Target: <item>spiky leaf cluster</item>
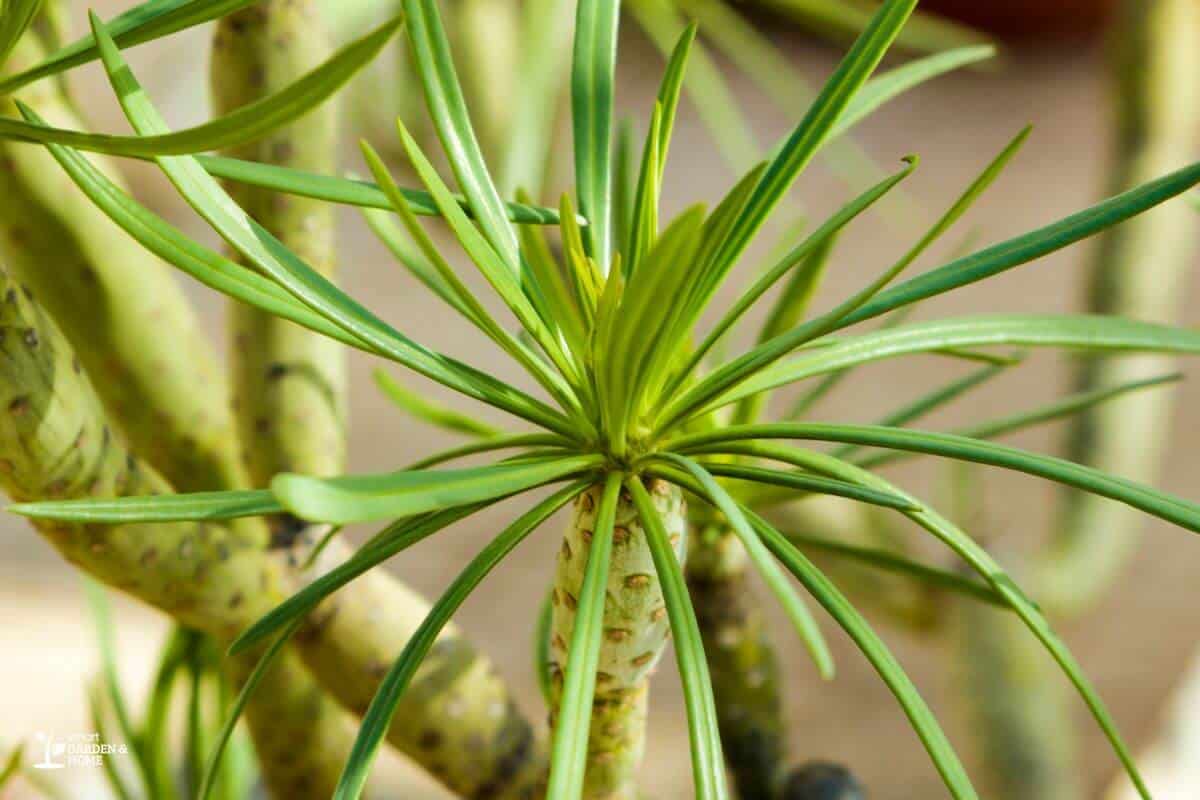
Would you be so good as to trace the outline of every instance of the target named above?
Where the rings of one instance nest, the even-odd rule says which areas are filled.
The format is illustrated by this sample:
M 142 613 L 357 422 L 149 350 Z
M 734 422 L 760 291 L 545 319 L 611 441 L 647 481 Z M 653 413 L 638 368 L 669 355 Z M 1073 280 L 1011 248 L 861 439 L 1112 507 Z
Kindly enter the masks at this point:
M 540 524 L 590 486 L 603 486 L 578 620 L 598 620 L 616 502 L 624 496 L 639 512 L 665 599 L 687 703 L 697 797 L 725 797 L 721 752 L 703 649 L 685 582 L 644 481 L 667 481 L 698 499 L 729 524 L 825 672 L 833 668 L 819 629 L 786 573 L 790 573 L 851 637 L 891 689 L 955 798 L 976 797 L 966 773 L 926 703 L 864 617 L 802 551 L 750 507 L 757 496 L 835 495 L 893 511 L 915 522 L 968 564 L 979 580 L 966 581 L 894 560 L 884 565 L 952 585 L 1008 609 L 1022 620 L 1072 680 L 1138 786 L 1141 779 L 1103 704 L 1037 607 L 980 545 L 933 508 L 866 468 L 898 454 L 924 453 L 1023 472 L 1117 500 L 1193 531 L 1200 530 L 1198 504 L 1065 461 L 992 443 L 989 437 L 1106 398 L 1084 397 L 961 433 L 926 433 L 905 427 L 927 410 L 981 382 L 1008 362 L 987 351 L 998 346 L 1047 347 L 1089 351 L 1200 353 L 1200 333 L 1128 320 L 1070 315 L 1005 314 L 911 323 L 899 319 L 913 304 L 1036 260 L 1170 199 L 1200 182 L 1200 165 L 1189 167 L 1052 224 L 901 281 L 900 275 L 956 224 L 1017 151 L 1027 132 L 1022 130 L 930 228 L 862 289 L 819 316 L 805 310 L 838 236 L 917 168 L 916 157 L 842 207 L 768 267 L 725 309 L 713 302 L 769 218 L 823 146 L 913 82 L 913 66 L 871 77 L 914 10 L 916 0 L 885 1 L 791 133 L 770 158 L 749 170 L 710 211 L 698 203 L 669 220 L 660 218 L 660 198 L 675 116 L 696 30 L 685 30 L 671 54 L 636 167 L 616 170 L 612 118 L 618 13 L 616 0 L 579 0 L 571 77 L 576 191 L 556 211 L 507 201 L 498 191 L 477 142 L 435 0 L 405 0 L 403 23 L 436 131 L 457 184 L 456 194 L 402 124 L 398 137 L 423 191 L 401 189 L 370 144 L 363 145 L 373 184 L 193 154 L 251 139 L 298 116 L 330 95 L 400 27 L 398 20 L 348 46 L 308 76 L 252 107 L 186 131 L 172 132 L 125 62 L 120 49 L 232 11 L 247 1 L 152 0 L 106 24 L 93 16 L 93 35 L 0 85 L 1 92 L 98 57 L 136 135 L 92 136 L 48 127 L 25 107 L 23 120 L 0 120 L 0 136 L 44 144 L 81 189 L 129 234 L 166 260 L 222 293 L 412 371 L 523 421 L 531 430 L 502 435 L 391 386 L 407 409 L 485 437 L 391 472 L 330 478 L 278 474 L 266 490 L 18 505 L 13 510 L 33 517 L 120 522 L 227 519 L 286 511 L 319 522 L 390 521 L 351 557 L 261 619 L 232 646 L 239 652 L 269 637 L 281 642 L 322 598 L 399 552 L 502 500 L 552 486 L 463 569 L 390 670 L 364 719 L 337 796 L 357 797 L 400 698 L 441 629 L 486 575 Z M 520 388 L 415 340 L 336 287 L 239 208 L 221 188 L 218 177 L 366 208 L 375 227 L 408 270 L 526 371 L 534 388 Z M 818 378 L 804 404 L 859 364 L 920 353 L 998 362 L 985 373 L 937 392 L 876 425 L 758 422 L 768 391 Z M 78 152 L 83 148 L 153 160 L 181 195 L 241 258 L 245 267 L 194 241 L 120 190 Z M 561 713 L 575 724 L 561 728 L 551 771 L 551 797 L 579 794 L 599 627 L 581 622 L 567 667 Z M 500 319 L 474 294 L 416 217 L 437 214 L 512 316 Z M 732 357 L 717 356 L 722 339 L 781 282 L 784 287 L 754 343 Z M 482 453 L 497 459 L 483 466 L 447 469 L 446 463 Z M 884 326 L 862 334 L 848 328 L 886 315 Z M 557 224 L 561 246 L 556 256 L 544 232 Z M 833 453 L 804 444 L 842 443 Z M 718 316 L 711 329 L 700 326 L 706 312 Z

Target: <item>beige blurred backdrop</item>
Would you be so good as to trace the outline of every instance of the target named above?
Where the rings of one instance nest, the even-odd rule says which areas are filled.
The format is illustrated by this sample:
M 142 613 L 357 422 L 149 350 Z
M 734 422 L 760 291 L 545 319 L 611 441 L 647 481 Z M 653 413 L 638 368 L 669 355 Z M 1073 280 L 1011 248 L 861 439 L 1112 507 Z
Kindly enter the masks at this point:
M 886 167 L 913 151 L 924 160 L 907 187 L 928 218 L 953 200 L 975 173 L 1028 121 L 1037 126 L 1026 148 L 968 219 L 986 244 L 1055 220 L 1101 197 L 1108 151 L 1108 98 L 1100 48 L 1093 42 L 1013 50 L 998 69 L 949 76 L 890 105 L 857 131 L 858 140 Z M 1119 587 L 1086 619 L 1062 631 L 1134 744 L 1147 742 L 1168 691 L 1200 638 L 1194 591 L 1200 571 L 1200 542 L 1181 530 L 1154 521 Z M 47 730 L 66 734 L 90 729 L 83 701 L 85 680 L 94 673 L 96 655 L 75 575 L 26 525 L 0 514 L 0 738 L 9 744 Z M 852 764 L 877 800 L 904 800 L 947 796 L 927 757 L 889 693 L 845 637 L 827 623 L 840 669 L 836 681 L 822 684 L 776 613 L 778 639 L 786 662 L 788 715 L 794 759 L 829 758 Z M 551 523 L 519 549 L 464 607 L 457 620 L 497 661 L 531 715 L 542 715 L 531 667 L 531 627 L 552 568 L 558 525 Z M 352 212 L 342 216 L 343 280 L 349 291 L 414 337 L 519 381 L 518 373 L 393 263 Z M 1077 308 L 1089 249 L 1085 244 L 924 306 L 921 318 L 985 311 L 1063 311 Z M 391 468 L 450 442 L 393 411 L 370 384 L 371 359 L 352 355 L 351 464 L 356 471 Z M 177 125 L 206 116 L 206 29 L 131 51 L 130 60 Z M 925 357 L 866 369 L 819 410 L 843 421 L 867 421 L 963 371 L 962 366 Z M 651 797 L 691 796 L 685 724 L 672 660 L 665 660 L 655 683 L 645 787 Z M 1065 389 L 1064 358 L 1039 353 L 1025 367 L 927 421 L 937 427 L 994 416 L 1050 400 Z M 684 107 L 668 169 L 665 196 L 668 213 L 698 200 L 715 201 L 732 180 L 689 107 Z M 425 542 L 389 565 L 427 595 L 435 595 L 512 512 L 510 505 Z M 862 285 L 914 239 L 873 214 L 843 237 L 822 296 L 824 305 Z M 1043 535 L 1055 494 L 1034 479 L 991 472 L 987 479 L 989 533 L 1031 543 Z M 940 646 L 891 628 L 882 630 L 957 742 L 966 742 Z M 1193 379 L 1180 390 L 1176 430 L 1161 487 L 1194 498 L 1200 495 L 1200 380 Z M 121 666 L 134 697 L 144 687 L 165 622 L 158 615 L 123 600 L 118 605 Z M 624 35 L 619 104 L 633 114 L 649 109 L 660 69 L 657 56 L 635 30 Z M 134 186 L 144 200 L 208 242 L 213 238 L 146 165 L 133 165 Z M 802 179 L 794 196 L 814 217 L 833 210 L 850 192 L 820 165 Z M 91 121 L 99 130 L 124 131 L 117 107 L 94 66 L 76 75 Z M 737 95 L 748 107 L 764 143 L 773 142 L 802 110 L 783 115 L 730 70 Z M 837 50 L 790 34 L 777 40 L 814 85 L 831 70 Z M 1081 705 L 1077 705 L 1089 784 L 1098 792 L 1116 763 Z M 914 463 L 891 471 L 908 490 L 929 494 L 944 473 L 929 463 Z M 190 282 L 187 288 L 223 350 L 222 301 L 213 293 Z M 393 762 L 388 772 L 402 787 L 393 796 L 443 798 L 429 781 Z M 1046 452 L 1059 446 L 1060 430 L 1048 427 L 1014 438 L 1014 444 Z M 106 798 L 98 773 L 73 772 L 73 798 Z M 1192 281 L 1189 325 L 1199 321 L 1200 280 Z M 124 0 L 94 2 L 102 15 L 129 6 Z M 412 376 L 412 384 L 444 399 L 447 393 Z M 345 166 L 362 168 L 348 147 Z M 925 260 L 920 268 L 934 266 L 944 250 Z M 1200 378 L 1200 362 L 1185 369 Z

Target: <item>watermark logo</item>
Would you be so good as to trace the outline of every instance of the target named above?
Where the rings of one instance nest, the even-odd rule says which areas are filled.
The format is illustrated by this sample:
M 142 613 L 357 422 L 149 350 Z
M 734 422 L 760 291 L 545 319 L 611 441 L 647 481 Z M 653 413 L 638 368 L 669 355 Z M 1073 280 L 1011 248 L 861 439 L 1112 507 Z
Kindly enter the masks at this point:
M 54 733 L 38 732 L 36 736 L 41 745 L 40 751 L 41 759 L 30 766 L 35 769 L 44 770 L 55 770 L 70 767 L 98 767 L 103 766 L 107 757 L 128 755 L 127 744 L 114 744 L 101 741 L 99 733 L 77 733 L 58 738 Z

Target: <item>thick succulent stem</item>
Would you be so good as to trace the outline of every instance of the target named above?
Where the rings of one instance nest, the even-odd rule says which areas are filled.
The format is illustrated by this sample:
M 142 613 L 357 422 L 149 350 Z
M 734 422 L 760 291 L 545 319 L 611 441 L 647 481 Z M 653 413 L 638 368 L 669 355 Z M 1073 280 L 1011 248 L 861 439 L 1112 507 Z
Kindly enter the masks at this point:
M 279 472 L 291 471 L 325 476 L 342 472 L 345 460 L 345 364 L 341 346 L 333 340 L 235 301 L 230 306 L 237 419 L 255 485 L 263 485 Z M 316 1 L 269 0 L 222 18 L 213 38 L 212 83 L 216 112 L 226 113 L 281 89 L 323 61 L 331 50 Z M 226 188 L 238 204 L 301 258 L 329 277 L 335 267 L 334 210 L 329 203 L 231 183 Z M 225 155 L 325 174 L 337 172 L 337 105 L 328 102 L 292 124 L 273 131 L 264 138 Z
M 1188 161 L 1194 154 L 1200 117 L 1200 55 L 1194 45 L 1200 33 L 1200 7 L 1191 0 L 1128 0 L 1120 4 L 1114 24 L 1114 76 L 1117 81 L 1117 141 L 1111 188 L 1120 192 Z M 1185 280 L 1194 263 L 1197 226 L 1194 213 L 1182 203 L 1169 203 L 1106 232 L 1099 241 L 1087 299 L 1090 312 L 1167 323 L 1177 320 Z M 1054 536 L 1039 577 L 1039 601 L 1060 614 L 1082 612 L 1108 587 L 1134 548 L 1140 517 L 1131 508 L 1080 492 L 1064 493 Z M 1170 390 L 1130 394 L 1075 417 L 1068 433 L 1070 459 L 1141 482 L 1152 482 L 1159 468 L 1169 428 L 1173 396 Z M 1078 388 L 1087 390 L 1159 374 L 1170 369 L 1171 361 L 1160 357 L 1088 359 L 1075 377 Z
M 452 627 L 447 628 L 402 700 L 388 739 L 462 797 L 532 797 L 545 778 L 542 746 L 489 662 Z M 345 467 L 345 354 L 338 343 L 248 307 L 232 306 L 234 379 L 239 427 L 248 450 L 252 481 L 261 486 L 282 471 L 322 475 L 339 474 Z M 365 711 L 382 678 L 430 608 L 421 598 L 385 573 L 371 573 L 346 587 L 316 610 L 295 638 L 300 653 L 319 680 L 351 711 Z M 215 34 L 212 83 L 217 107 L 226 112 L 275 91 L 323 61 L 330 48 L 316 1 L 269 0 L 222 19 Z M 333 208 L 328 204 L 242 186 L 229 186 L 232 196 L 257 220 L 306 261 L 331 278 L 335 272 Z M 336 172 L 336 108 L 328 103 L 295 123 L 229 155 L 325 174 Z M 316 531 L 286 517 L 273 520 L 273 542 L 300 563 Z M 349 547 L 337 540 L 322 552 L 317 573 L 344 558 Z
M 636 773 L 644 752 L 649 675 L 663 652 L 669 631 L 666 608 L 646 537 L 633 503 L 623 492 L 616 511 L 612 559 L 608 579 L 601 645 L 589 739 L 584 794 L 588 798 L 637 798 Z M 562 543 L 556 569 L 552 598 L 551 669 L 554 687 L 560 690 L 577 609 L 602 487 L 595 486 L 579 496 Z M 682 559 L 686 544 L 685 504 L 679 489 L 657 479 L 647 486 L 678 557 Z
M 972 773 L 981 796 L 1003 800 L 1074 800 L 1083 796 L 1074 750 L 1076 739 L 1070 712 L 1071 696 L 1053 661 L 1017 617 L 967 598 L 945 597 L 945 602 L 952 604 L 948 634 L 948 654 L 957 684 L 957 693 L 967 714 L 978 766 Z
M 740 541 L 724 524 L 701 521 L 695 525 L 687 563 L 688 584 L 703 640 L 713 687 L 723 749 L 741 800 L 773 800 L 783 776 L 787 732 L 783 720 L 777 656 L 766 632 L 764 615 L 748 579 L 746 555 Z
M 87 200 L 43 148 L 25 144 L 0 144 L 0 254 L 12 272 L 31 288 L 64 331 L 94 383 L 109 414 L 135 450 L 182 492 L 244 486 L 246 479 L 237 445 L 225 377 L 170 269 L 145 250 Z M 42 80 L 17 95 L 52 124 L 74 129 L 84 128 L 57 82 Z M 24 37 L 4 68 L 16 71 L 40 60 L 44 52 L 33 34 Z M 108 158 L 92 155 L 93 162 L 115 180 L 120 179 Z
M 502 800 L 539 797 L 544 788 L 546 768 L 544 746 L 516 705 L 506 683 L 492 665 L 452 624 L 444 630 L 401 700 L 387 739 L 460 797 Z M 316 610 L 294 640 L 305 662 L 320 681 L 347 709 L 360 714 L 366 710 L 382 678 L 429 610 L 425 601 L 386 573 L 372 572 L 356 580 Z
M 172 490 L 155 469 L 132 454 L 109 424 L 96 393 L 66 339 L 27 288 L 0 273 L 0 461 L 0 482 L 11 497 L 18 500 L 158 494 Z M 226 641 L 285 597 L 285 571 L 259 548 L 221 526 L 189 523 L 102 526 L 39 521 L 37 528 L 70 562 L 104 582 L 161 609 L 180 622 Z M 248 712 L 269 787 L 281 798 L 329 797 L 349 744 L 342 712 L 329 701 L 294 656 L 287 655 L 267 676 Z M 239 661 L 233 667 L 246 672 L 254 662 Z

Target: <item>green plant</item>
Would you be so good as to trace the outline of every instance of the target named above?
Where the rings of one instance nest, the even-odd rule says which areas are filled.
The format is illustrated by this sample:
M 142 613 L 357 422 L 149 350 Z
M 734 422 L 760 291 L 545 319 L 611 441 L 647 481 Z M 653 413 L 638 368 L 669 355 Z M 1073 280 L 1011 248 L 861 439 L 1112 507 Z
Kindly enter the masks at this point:
M 843 330 L 1031 261 L 1133 217 L 1200 182 L 1200 165 L 1169 174 L 1037 231 L 974 253 L 888 287 L 960 218 L 1017 151 L 1023 131 L 915 244 L 862 290 L 824 314 L 807 315 L 804 303 L 838 234 L 916 169 L 916 158 L 853 200 L 762 273 L 707 333 L 698 321 L 765 221 L 821 147 L 887 98 L 890 75 L 870 77 L 917 4 L 912 0 L 885 2 L 792 133 L 771 158 L 750 170 L 710 214 L 697 204 L 660 227 L 659 192 L 694 28 L 686 31 L 673 50 L 632 186 L 614 187 L 612 104 L 618 5 L 600 0 L 579 3 L 571 74 L 577 214 L 569 197 L 559 211 L 506 205 L 493 183 L 472 129 L 436 6 L 431 0 L 406 0 L 405 26 L 431 115 L 463 197 L 454 196 L 402 124 L 400 142 L 428 194 L 403 193 L 369 144 L 363 148 L 375 185 L 186 154 L 256 139 L 264 130 L 241 128 L 237 111 L 193 131 L 171 134 L 123 60 L 117 44 L 170 30 L 171 11 L 187 7 L 189 23 L 248 3 L 156 1 L 138 23 L 94 24 L 77 60 L 99 56 L 137 136 L 105 139 L 52 128 L 27 104 L 0 134 L 43 144 L 84 193 L 133 237 L 174 265 L 247 305 L 407 368 L 533 425 L 537 431 L 484 438 L 391 473 L 329 477 L 282 472 L 266 488 L 132 497 L 104 483 L 95 498 L 18 503 L 13 509 L 35 520 L 86 568 L 161 605 L 152 585 L 130 585 L 149 534 L 183 536 L 219 521 L 279 514 L 333 526 L 379 519 L 394 520 L 359 549 L 237 634 L 230 651 L 244 655 L 287 639 L 332 592 L 367 581 L 364 573 L 393 555 L 496 502 L 553 484 L 560 488 L 532 504 L 467 566 L 414 632 L 378 686 L 338 782 L 335 797 L 358 797 L 383 738 L 414 719 L 396 711 L 444 626 L 491 569 L 559 508 L 575 503 L 553 578 L 546 685 L 555 721 L 546 791 L 550 797 L 635 796 L 647 678 L 670 630 L 686 699 L 696 795 L 707 798 L 727 795 L 714 685 L 682 566 L 687 536 L 684 495 L 733 536 L 787 612 L 823 673 L 832 668 L 819 628 L 784 573 L 789 571 L 852 638 L 893 691 L 954 797 L 977 796 L 958 759 L 915 687 L 859 612 L 819 568 L 754 508 L 767 495 L 843 497 L 904 515 L 953 551 L 979 578 L 967 580 L 881 553 L 843 547 L 840 554 L 936 582 L 1005 608 L 1042 644 L 1076 686 L 1136 783 L 1141 779 L 1106 710 L 1041 612 L 986 550 L 933 508 L 865 468 L 881 458 L 780 443 L 795 440 L 933 455 L 1016 470 L 1109 497 L 1193 531 L 1200 530 L 1200 506 L 1068 461 L 994 444 L 989 436 L 1059 411 L 1040 410 L 962 436 L 905 429 L 920 407 L 880 426 L 758 421 L 767 393 L 805 379 L 842 374 L 862 363 L 916 353 L 995 361 L 982 347 L 1057 347 L 1099 352 L 1200 353 L 1200 336 L 1193 331 L 1110 317 L 1018 314 L 896 324 L 858 335 Z M 344 293 L 223 191 L 210 170 L 226 178 L 302 195 L 378 207 L 380 192 L 403 226 L 375 221 L 407 268 L 525 369 L 546 399 L 419 345 Z M 190 240 L 121 191 L 78 148 L 153 158 L 180 193 L 240 257 L 240 265 Z M 417 221 L 415 211 L 435 209 L 522 328 L 516 336 L 472 294 Z M 259 101 L 254 116 L 290 123 L 335 88 L 343 74 L 334 58 L 295 85 Z M 198 583 L 194 622 L 225 632 L 275 598 L 263 592 L 231 619 L 227 599 L 240 577 L 230 566 Z M 754 345 L 709 367 L 720 340 L 785 277 L 788 290 Z M 553 258 L 542 227 L 512 225 L 513 215 L 558 223 L 563 257 Z M 456 458 L 506 450 L 516 453 L 482 467 L 436 468 Z M 78 551 L 76 524 L 105 546 L 99 552 Z M 237 568 L 260 570 L 259 550 L 246 547 Z M 260 675 L 285 648 L 271 647 L 254 670 Z M 49 494 L 42 485 L 18 498 Z M 508 785 L 475 792 L 501 795 Z M 65 396 L 88 396 L 85 384 Z M 194 538 L 211 548 L 212 533 Z

